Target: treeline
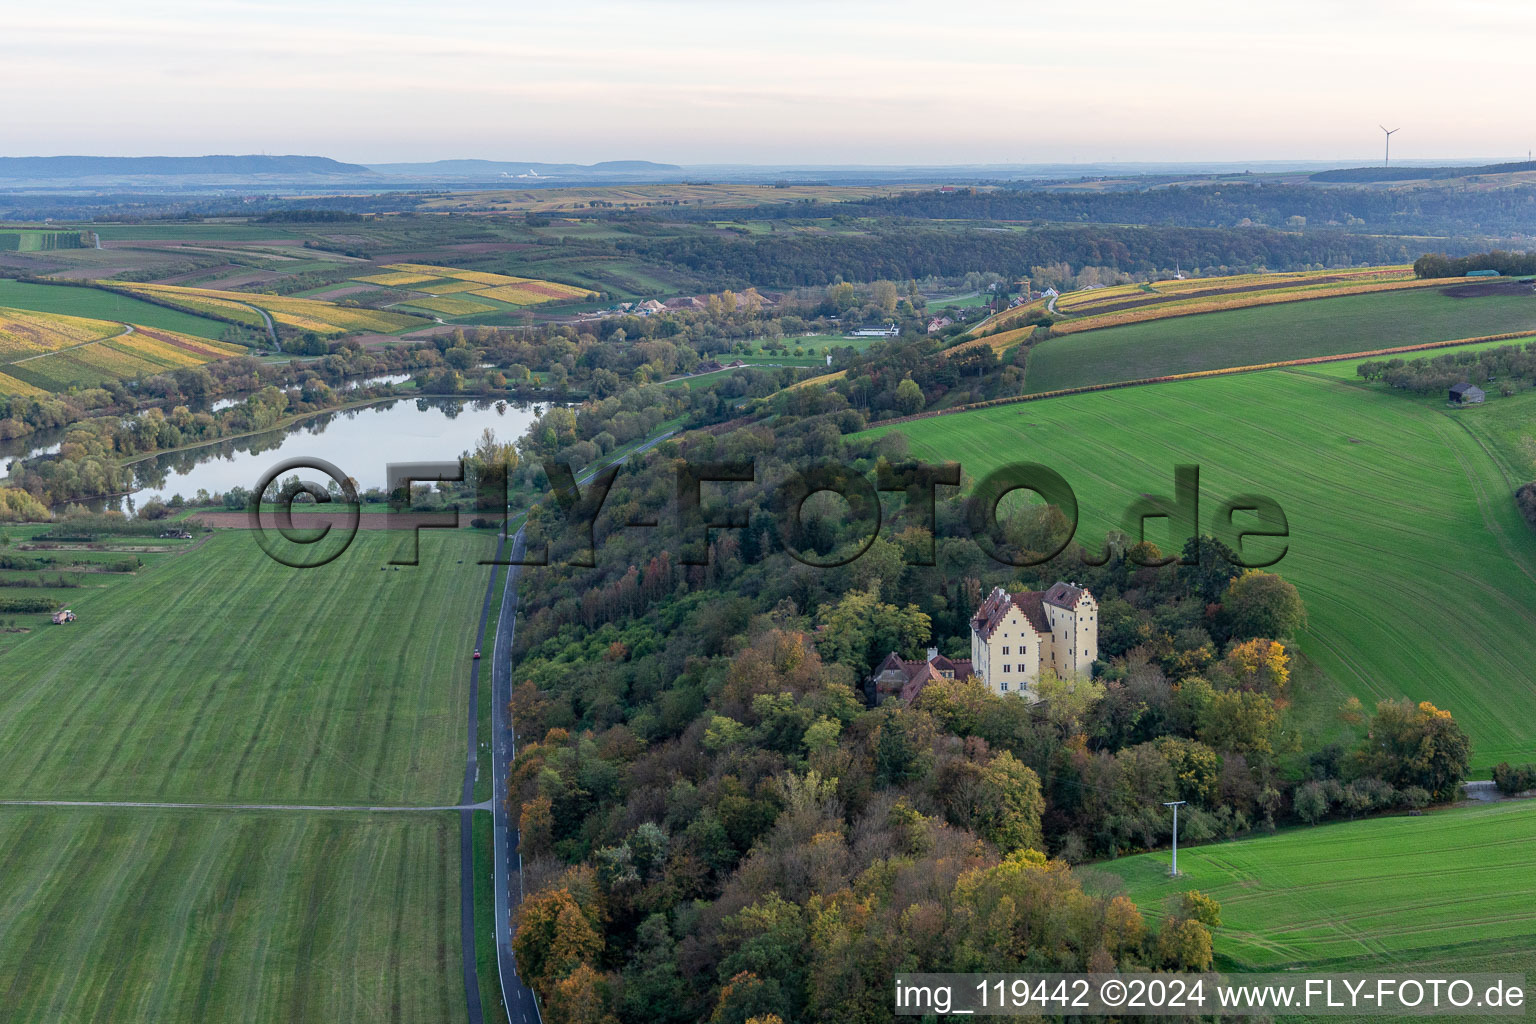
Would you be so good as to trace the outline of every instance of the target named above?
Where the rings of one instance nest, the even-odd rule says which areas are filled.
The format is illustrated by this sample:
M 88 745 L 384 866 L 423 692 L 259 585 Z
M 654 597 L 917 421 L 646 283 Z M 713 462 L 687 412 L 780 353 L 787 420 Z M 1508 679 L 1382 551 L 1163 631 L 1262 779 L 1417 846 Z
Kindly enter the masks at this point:
M 1073 267 L 1094 266 L 1127 273 L 1150 273 L 1175 264 L 1208 272 L 1274 270 L 1408 263 L 1423 249 L 1410 241 L 1337 232 L 1289 233 L 1265 228 L 1125 227 L 1109 225 L 1040 228 L 1026 231 L 989 231 L 902 225 L 882 225 L 861 233 L 778 232 L 744 237 L 707 234 L 621 239 L 613 243 L 620 254 L 665 264 L 698 276 L 714 288 L 823 286 L 838 281 L 904 280 L 992 271 L 1017 279 L 1034 267 L 1065 262 Z
M 365 218 L 359 213 L 337 209 L 308 209 L 286 208 L 270 212 L 256 219 L 257 223 L 343 223 L 360 222 Z
M 1474 351 L 1456 350 L 1437 356 L 1408 360 L 1398 357 L 1386 360 L 1367 360 L 1358 365 L 1356 374 L 1367 380 L 1381 382 L 1392 388 L 1423 394 L 1446 392 L 1458 383 L 1467 382 L 1491 389 L 1507 396 L 1536 382 L 1536 343 L 1512 345 Z
M 1311 174 L 1309 180 L 1322 183 L 1363 183 L 1418 180 L 1436 180 L 1461 177 L 1477 174 L 1501 174 L 1536 170 L 1536 162 L 1526 161 L 1487 165 L 1443 167 L 1381 166 L 1335 169 Z
M 1494 250 L 1496 251 L 1453 257 L 1442 254 L 1425 254 L 1414 262 L 1414 273 L 1420 279 L 1465 277 L 1469 272 L 1492 270 L 1508 276 L 1523 276 L 1536 275 L 1536 252 L 1518 253 Z
M 1049 189 L 1027 186 L 992 189 L 928 190 L 860 201 L 762 206 L 732 213 L 740 219 L 766 220 L 859 217 L 1028 222 L 1039 224 L 1138 224 L 1195 228 L 1251 228 L 1256 226 L 1293 231 L 1347 231 L 1371 234 L 1469 236 L 1468 224 L 1481 236 L 1528 234 L 1536 229 L 1536 189 L 1525 187 L 1505 190 L 1475 191 L 1451 187 L 1407 191 L 1214 181 L 1206 185 L 1112 189 Z M 691 214 L 703 218 L 707 210 Z
M 550 567 L 524 570 L 512 712 L 522 743 L 510 777 L 511 810 L 519 822 L 527 894 L 517 924 L 518 957 L 553 1023 L 614 1017 L 621 1021 L 888 1020 L 888 980 L 896 970 L 1151 968 L 1209 963 L 1216 907 L 1175 904 L 1155 933 L 1128 901 L 1085 894 L 1068 864 L 1161 845 L 1169 835 L 1163 800 L 1189 800 L 1184 836 L 1212 839 L 1297 821 L 1416 807 L 1453 797 L 1470 760 L 1466 735 L 1449 715 L 1425 703 L 1341 707 L 1338 746 L 1309 745 L 1294 717 L 1291 637 L 1305 614 L 1296 590 L 1276 575 L 1241 570 L 1215 541 L 1189 547 L 1191 564 L 1156 567 L 1158 548 L 1111 537 L 1098 567 L 1075 548 L 1036 568 L 1015 570 L 991 561 L 966 535 L 964 504 L 942 491 L 931 523 L 909 495 L 857 559 L 862 540 L 838 503 L 808 502 L 802 545 L 840 566 L 818 570 L 788 556 L 771 499 L 791 471 L 827 461 L 867 477 L 906 460 L 902 438 L 852 439 L 870 420 L 843 395 L 813 386 L 792 391 L 772 419 L 751 417 L 672 439 L 616 473 L 593 523 L 592 569 L 567 564 L 588 543 L 585 531 L 566 532 L 560 512 L 541 503 L 529 513 L 530 552 L 550 542 Z M 1100 662 L 1093 681 L 1044 678 L 1036 706 L 962 680 L 931 683 L 913 704 L 871 702 L 864 680 L 885 654 L 969 656 L 969 616 L 992 585 L 1038 588 L 1060 578 L 1086 584 L 1100 601 Z M 755 480 L 701 488 L 701 515 L 744 524 L 699 541 L 684 536 L 673 514 L 677 465 L 752 460 Z M 1049 507 L 1008 517 L 1005 537 L 1023 551 L 1048 552 L 1063 523 Z

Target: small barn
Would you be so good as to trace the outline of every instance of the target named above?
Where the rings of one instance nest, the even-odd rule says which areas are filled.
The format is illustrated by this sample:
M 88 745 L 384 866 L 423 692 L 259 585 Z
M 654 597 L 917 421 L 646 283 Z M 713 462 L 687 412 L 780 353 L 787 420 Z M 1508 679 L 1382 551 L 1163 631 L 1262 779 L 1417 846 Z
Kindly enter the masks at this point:
M 1465 381 L 1452 387 L 1449 391 L 1449 402 L 1453 404 L 1480 404 L 1485 401 L 1486 393 L 1480 388 Z

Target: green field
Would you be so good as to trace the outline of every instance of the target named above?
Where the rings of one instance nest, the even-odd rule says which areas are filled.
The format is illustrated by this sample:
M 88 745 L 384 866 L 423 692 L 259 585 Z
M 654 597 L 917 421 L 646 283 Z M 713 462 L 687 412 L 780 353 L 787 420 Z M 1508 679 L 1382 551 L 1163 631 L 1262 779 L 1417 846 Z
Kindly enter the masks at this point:
M 7 883 L 0 897 L 0 1017 L 10 1024 L 97 1021 L 212 1022 L 461 1021 L 466 1018 L 458 928 L 458 822 L 452 813 L 372 815 L 0 807 L 0 859 Z
M 946 308 L 977 308 L 990 302 L 991 296 L 976 292 L 968 294 L 951 297 L 930 296 L 926 297 L 926 310 L 932 314 Z
M 1040 343 L 1029 355 L 1026 389 L 1031 393 L 1225 367 L 1240 366 L 1536 329 L 1536 295 L 1515 294 L 1456 299 L 1432 289 L 1418 289 L 1303 301 L 1164 319 L 1067 335 Z
M 1385 696 L 1430 700 L 1452 712 L 1473 737 L 1474 778 L 1500 760 L 1536 761 L 1536 717 L 1510 712 L 1536 703 L 1536 535 L 1520 517 L 1511 495 L 1519 481 L 1462 422 L 1499 409 L 1500 399 L 1481 409 L 1449 412 L 1439 403 L 1348 383 L 1305 371 L 1280 370 L 1079 395 L 920 420 L 896 428 L 911 438 L 913 454 L 933 461 L 958 460 L 975 479 L 1004 462 L 1041 461 L 1065 475 L 1082 506 L 1079 539 L 1096 548 L 1107 529 L 1119 527 L 1122 512 L 1139 493 L 1171 494 L 1174 464 L 1200 464 L 1203 527 L 1221 499 L 1242 492 L 1259 492 L 1278 500 L 1290 519 L 1290 551 L 1274 569 L 1296 584 L 1308 606 L 1309 626 L 1299 639 L 1301 648 L 1341 690 L 1370 703 Z M 1148 536 L 1166 545 L 1166 531 L 1152 523 Z
M 195 552 L 167 560 L 130 583 L 68 592 L 79 622 L 63 627 L 42 626 L 12 642 L 0 661 L 0 795 L 6 798 L 439 805 L 456 804 L 465 753 L 468 666 L 487 569 L 476 564 L 492 541 L 466 533 L 427 530 L 421 540 L 421 566 L 380 572 L 400 541 L 399 534 L 364 530 L 344 556 L 320 569 L 297 571 L 268 560 L 245 531 L 218 532 Z
M 121 294 L 88 287 L 32 284 L 9 279 L 0 279 L 0 306 L 82 317 L 140 324 L 217 340 L 229 329 L 228 325 L 200 316 L 131 298 Z
M 1296 968 L 1335 971 L 1400 971 L 1416 965 L 1437 970 L 1531 970 L 1536 967 L 1536 879 L 1530 868 L 1530 852 L 1536 845 L 1536 802 L 1516 801 L 1446 810 L 1419 817 L 1391 817 L 1288 831 L 1271 836 L 1180 850 L 1178 880 L 1168 877 L 1168 852 L 1138 855 L 1096 865 L 1092 870 L 1116 875 L 1143 910 L 1157 916 L 1167 896 L 1189 889 L 1203 890 L 1221 902 L 1222 925 L 1214 933 L 1218 967 L 1270 972 Z

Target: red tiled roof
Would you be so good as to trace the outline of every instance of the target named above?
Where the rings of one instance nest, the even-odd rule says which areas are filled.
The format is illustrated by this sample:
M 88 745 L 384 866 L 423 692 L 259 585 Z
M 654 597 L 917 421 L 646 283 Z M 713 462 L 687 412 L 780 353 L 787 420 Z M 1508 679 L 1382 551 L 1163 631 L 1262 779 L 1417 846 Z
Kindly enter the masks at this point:
M 1035 591 L 1024 591 L 1014 594 L 1009 594 L 1001 588 L 996 588 L 983 602 L 972 622 L 972 626 L 984 640 L 989 639 L 1010 607 L 1017 607 L 1037 632 L 1048 633 L 1050 629 L 1045 617 L 1042 603 L 1043 593 Z
M 1045 591 L 1043 597 L 1044 602 L 1069 610 L 1074 608 L 1085 592 L 1082 588 L 1058 581 Z

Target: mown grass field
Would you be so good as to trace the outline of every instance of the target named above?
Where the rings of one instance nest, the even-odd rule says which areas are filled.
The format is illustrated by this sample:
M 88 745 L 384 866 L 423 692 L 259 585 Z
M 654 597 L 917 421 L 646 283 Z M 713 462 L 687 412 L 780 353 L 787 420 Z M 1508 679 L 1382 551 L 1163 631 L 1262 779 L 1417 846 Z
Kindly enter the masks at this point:
M 1236 493 L 1258 492 L 1278 500 L 1290 520 L 1289 552 L 1274 569 L 1298 586 L 1311 618 L 1298 643 L 1340 690 L 1368 702 L 1405 695 L 1450 709 L 1472 736 L 1474 771 L 1483 774 L 1494 762 L 1536 760 L 1536 716 L 1512 711 L 1536 705 L 1536 535 L 1520 517 L 1511 496 L 1515 482 L 1457 418 L 1499 408 L 1447 412 L 1442 405 L 1301 371 L 1279 370 L 1078 395 L 920 420 L 891 428 L 909 437 L 914 454 L 932 461 L 958 460 L 975 479 L 1005 462 L 1039 461 L 1061 472 L 1076 491 L 1082 512 L 1078 539 L 1095 549 L 1137 494 L 1171 494 L 1174 465 L 1197 462 L 1201 469 L 1203 527 L 1220 501 Z M 1148 537 L 1167 547 L 1166 530 L 1154 523 Z
M 403 538 L 394 533 L 361 531 L 348 553 L 324 568 L 300 571 L 271 562 L 246 531 L 218 532 L 196 551 L 167 561 L 125 585 L 68 592 L 79 622 L 63 627 L 44 626 L 16 639 L 0 660 L 0 798 L 442 805 L 456 804 L 465 753 L 468 666 L 487 568 L 476 564 L 493 541 L 454 531 L 424 531 L 420 566 L 381 571 Z
M 197 315 L 138 300 L 128 296 L 99 289 L 76 286 L 35 284 L 8 279 L 0 279 L 0 306 L 120 322 L 130 322 L 210 339 L 219 339 L 229 329 L 229 325 Z
M 1033 393 L 1086 385 L 1316 356 L 1332 355 L 1525 330 L 1536 330 L 1536 294 L 1451 298 L 1432 288 L 1320 299 L 1145 322 L 1053 338 L 1037 345 L 1028 356 L 1027 389 Z
M 338 1021 L 464 1021 L 467 1015 L 460 969 L 457 818 L 451 812 L 385 815 L 0 807 L 0 857 L 6 883 L 0 897 L 0 1017 L 10 1024 L 56 1024 L 67 1021 L 152 1021 L 162 1024 L 245 1021 L 263 1024 L 331 1024 Z
M 1536 802 L 1520 801 L 1444 810 L 1419 817 L 1392 817 L 1290 830 L 1271 836 L 1179 850 L 1180 878 L 1169 878 L 1167 851 L 1105 862 L 1090 869 L 1123 878 L 1128 895 L 1155 917 L 1168 897 L 1191 888 L 1206 892 L 1221 903 L 1222 925 L 1214 933 L 1218 965 L 1240 970 L 1275 971 L 1290 969 L 1400 971 L 1417 965 L 1438 970 L 1530 970 L 1536 959 L 1536 877 L 1530 870 L 1530 852 L 1536 845 Z

